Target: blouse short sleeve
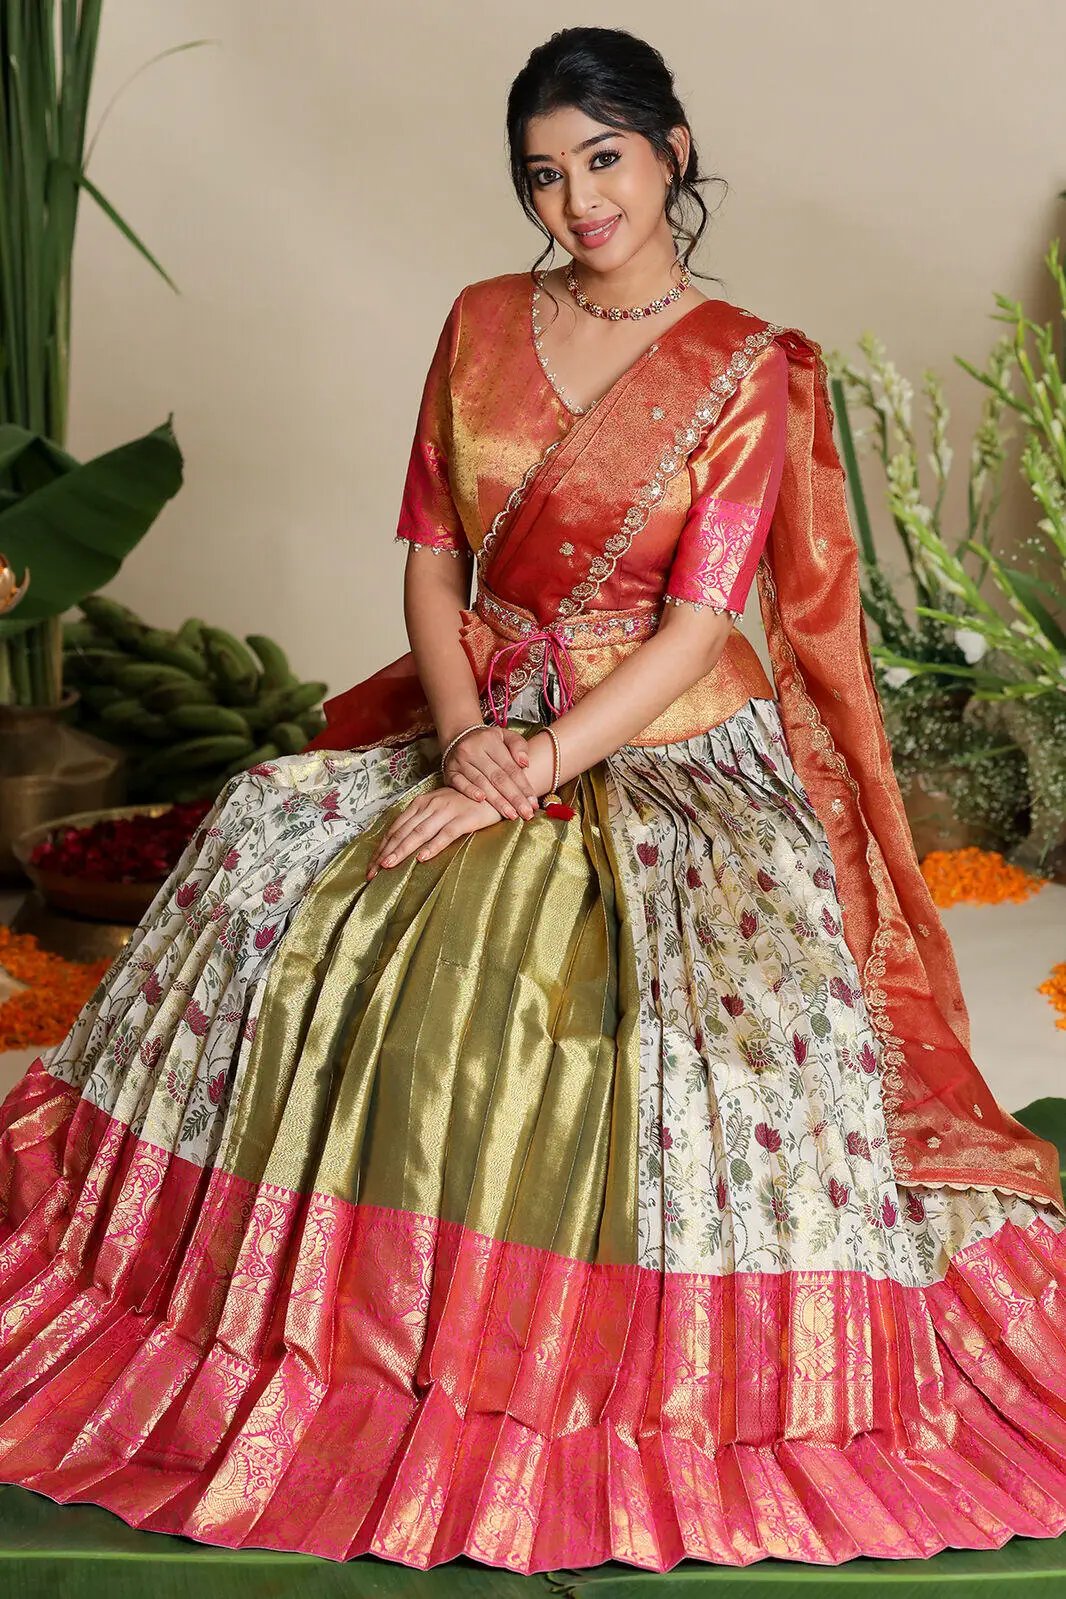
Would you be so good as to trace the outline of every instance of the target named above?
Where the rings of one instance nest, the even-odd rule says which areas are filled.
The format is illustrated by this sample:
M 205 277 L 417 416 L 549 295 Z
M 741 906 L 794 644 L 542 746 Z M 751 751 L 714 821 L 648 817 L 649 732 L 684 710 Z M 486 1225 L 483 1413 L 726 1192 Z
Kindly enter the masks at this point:
M 741 616 L 767 537 L 779 490 L 785 454 L 788 395 L 788 356 L 775 340 L 758 355 L 688 466 L 692 484 L 692 503 L 675 550 L 664 593 L 666 600 Z
M 401 502 L 396 539 L 406 541 L 410 547 L 448 553 L 456 557 L 472 554 L 453 496 L 449 476 L 449 463 L 452 451 L 452 416 L 450 376 L 456 353 L 462 295 L 455 299 L 438 339 L 423 388 Z

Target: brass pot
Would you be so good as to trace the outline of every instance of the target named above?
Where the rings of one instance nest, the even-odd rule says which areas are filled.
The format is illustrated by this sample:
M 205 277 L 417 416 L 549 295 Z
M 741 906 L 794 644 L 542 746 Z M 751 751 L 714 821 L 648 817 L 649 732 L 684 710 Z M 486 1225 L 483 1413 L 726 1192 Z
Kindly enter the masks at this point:
M 22 706 L 0 703 L 0 883 L 14 887 L 24 883 L 25 875 L 12 847 L 15 838 L 36 825 L 86 808 L 120 804 L 126 793 L 126 756 L 118 747 L 70 725 L 65 719 L 80 697 L 76 690 L 68 690 L 59 704 Z
M 12 843 L 13 852 L 22 869 L 51 909 L 113 924 L 137 925 L 166 878 L 162 877 L 141 882 L 117 882 L 66 875 L 34 865 L 30 857 L 35 846 L 54 832 L 70 827 L 79 828 L 91 826 L 95 822 L 142 815 L 159 816 L 172 808 L 171 803 L 159 802 L 76 813 L 47 821 L 24 831 Z

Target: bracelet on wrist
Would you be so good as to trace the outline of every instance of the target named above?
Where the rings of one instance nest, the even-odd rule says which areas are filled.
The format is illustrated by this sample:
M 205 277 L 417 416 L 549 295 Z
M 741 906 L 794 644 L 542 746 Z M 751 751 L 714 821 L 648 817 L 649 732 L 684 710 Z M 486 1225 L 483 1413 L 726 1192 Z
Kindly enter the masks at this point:
M 541 799 L 541 809 L 545 814 L 560 819 L 570 819 L 576 815 L 576 811 L 562 800 L 557 791 L 560 777 L 561 755 L 557 735 L 549 723 L 545 723 L 542 730 L 547 733 L 551 741 L 553 753 L 552 775 L 549 790 Z
M 453 737 L 441 755 L 440 769 L 443 774 L 446 759 L 454 747 L 468 734 L 482 729 L 486 725 L 483 721 L 476 724 L 472 724 Z

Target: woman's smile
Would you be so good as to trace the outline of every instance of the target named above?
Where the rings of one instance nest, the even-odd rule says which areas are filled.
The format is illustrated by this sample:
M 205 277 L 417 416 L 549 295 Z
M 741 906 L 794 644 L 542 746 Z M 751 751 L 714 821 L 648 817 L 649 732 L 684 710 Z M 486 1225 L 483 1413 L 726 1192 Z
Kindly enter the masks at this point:
M 585 225 L 576 226 L 571 228 L 571 232 L 582 247 L 595 248 L 605 243 L 612 237 L 621 218 L 621 214 L 617 214 L 611 219 L 597 227 L 590 228 Z

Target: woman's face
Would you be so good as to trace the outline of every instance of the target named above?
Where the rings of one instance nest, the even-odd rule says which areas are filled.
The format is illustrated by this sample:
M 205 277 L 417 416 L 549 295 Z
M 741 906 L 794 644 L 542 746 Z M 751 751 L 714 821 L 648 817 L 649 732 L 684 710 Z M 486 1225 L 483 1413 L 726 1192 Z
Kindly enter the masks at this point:
M 524 153 L 534 209 L 559 246 L 569 252 L 580 266 L 600 272 L 617 269 L 654 239 L 674 253 L 673 239 L 665 214 L 669 167 L 642 134 L 613 129 L 570 106 L 530 120 L 527 126 Z M 670 136 L 684 171 L 689 149 L 688 129 L 679 125 Z M 602 234 L 586 231 L 608 223 Z

